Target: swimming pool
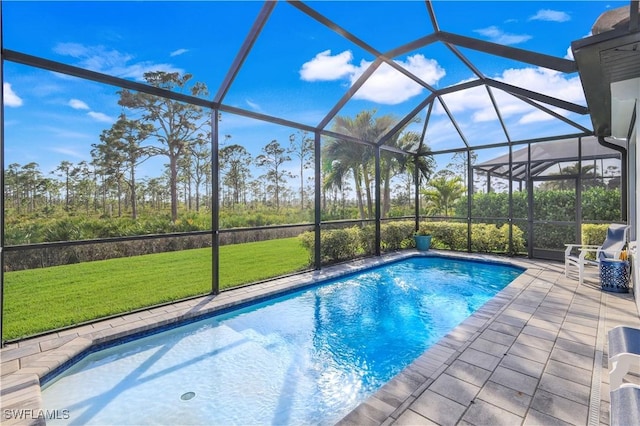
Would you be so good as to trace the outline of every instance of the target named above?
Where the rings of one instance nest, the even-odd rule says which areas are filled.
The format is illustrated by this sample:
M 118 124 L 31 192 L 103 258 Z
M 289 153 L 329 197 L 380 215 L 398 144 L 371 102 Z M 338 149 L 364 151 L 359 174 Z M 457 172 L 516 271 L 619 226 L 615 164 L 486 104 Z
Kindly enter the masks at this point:
M 434 257 L 412 258 L 371 269 L 230 312 L 115 346 L 87 356 L 42 387 L 43 408 L 50 410 L 69 410 L 68 418 L 48 421 L 53 424 L 334 424 L 520 274 L 522 269 L 498 264 Z

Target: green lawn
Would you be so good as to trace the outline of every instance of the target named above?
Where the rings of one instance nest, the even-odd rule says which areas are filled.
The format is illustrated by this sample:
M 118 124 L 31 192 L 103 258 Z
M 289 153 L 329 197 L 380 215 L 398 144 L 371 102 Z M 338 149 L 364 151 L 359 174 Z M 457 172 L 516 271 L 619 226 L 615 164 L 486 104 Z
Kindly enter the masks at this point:
M 148 306 L 210 292 L 212 271 L 211 252 L 210 248 L 156 254 L 5 273 L 5 286 L 3 340 L 9 340 L 110 315 L 121 313 Z M 305 269 L 308 264 L 308 254 L 296 237 L 266 241 L 224 246 L 220 248 L 220 280 L 222 289 L 257 281 Z

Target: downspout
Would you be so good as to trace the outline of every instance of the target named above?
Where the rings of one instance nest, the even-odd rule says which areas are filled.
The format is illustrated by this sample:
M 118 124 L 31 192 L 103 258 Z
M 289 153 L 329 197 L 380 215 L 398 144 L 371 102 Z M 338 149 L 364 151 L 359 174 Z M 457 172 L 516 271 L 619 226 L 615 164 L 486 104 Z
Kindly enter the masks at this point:
M 628 181 L 627 183 L 628 175 L 628 169 L 627 160 L 628 154 L 626 148 L 606 141 L 604 136 L 599 136 L 597 137 L 599 144 L 607 148 L 620 152 L 621 156 L 621 219 L 626 223 L 628 220 L 627 210 L 628 206 Z

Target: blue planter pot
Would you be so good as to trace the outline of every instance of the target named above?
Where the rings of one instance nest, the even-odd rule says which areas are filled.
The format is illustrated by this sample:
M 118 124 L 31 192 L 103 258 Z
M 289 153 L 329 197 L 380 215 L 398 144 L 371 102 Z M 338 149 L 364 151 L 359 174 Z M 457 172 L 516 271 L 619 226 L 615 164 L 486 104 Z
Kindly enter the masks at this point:
M 431 239 L 432 237 L 431 235 L 423 236 L 415 235 L 417 236 L 414 236 L 415 241 L 417 250 L 424 251 L 428 251 L 430 247 L 431 243 Z

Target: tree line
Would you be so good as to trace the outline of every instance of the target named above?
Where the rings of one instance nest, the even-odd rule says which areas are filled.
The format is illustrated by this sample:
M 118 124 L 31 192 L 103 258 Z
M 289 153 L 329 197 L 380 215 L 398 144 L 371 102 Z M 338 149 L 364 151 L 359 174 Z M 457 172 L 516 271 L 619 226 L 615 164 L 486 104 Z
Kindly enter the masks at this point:
M 179 208 L 189 211 L 211 208 L 212 197 L 211 190 L 212 173 L 219 172 L 220 208 L 232 211 L 261 207 L 277 211 L 286 206 L 304 210 L 314 207 L 314 138 L 307 131 L 293 131 L 287 145 L 274 139 L 264 145 L 259 154 L 253 155 L 241 144 L 234 143 L 232 135 L 224 135 L 218 153 L 219 170 L 212 170 L 211 133 L 212 114 L 202 107 L 148 94 L 121 89 L 118 102 L 123 111 L 112 126 L 102 131 L 98 142 L 92 145 L 90 161 L 73 162 L 64 160 L 50 173 L 41 171 L 37 163 L 11 163 L 5 171 L 5 208 L 21 214 L 41 212 L 50 213 L 56 210 L 93 215 L 137 218 L 141 209 L 152 211 L 169 211 L 172 222 L 177 221 Z M 322 210 L 327 212 L 350 211 L 350 216 L 363 219 L 374 218 L 375 149 L 372 145 L 362 144 L 339 138 L 329 138 L 322 146 L 321 189 Z M 383 150 L 381 157 L 381 202 L 383 218 L 391 211 L 393 189 L 398 198 L 410 202 L 415 172 L 428 179 L 436 164 L 430 156 L 420 156 L 416 162 L 413 156 Z M 336 117 L 332 130 L 364 141 L 375 142 L 390 131 L 398 120 L 390 115 L 375 117 L 376 111 L 364 111 L 353 117 Z M 192 75 L 157 71 L 145 73 L 144 78 L 149 85 L 171 91 L 188 92 L 194 96 L 208 96 L 207 86 L 202 83 L 191 84 Z M 386 143 L 400 149 L 412 149 L 420 144 L 420 134 L 401 130 Z M 155 156 L 164 159 L 164 171 L 158 176 L 140 178 L 141 165 Z M 297 182 L 297 189 L 292 188 L 292 182 Z

